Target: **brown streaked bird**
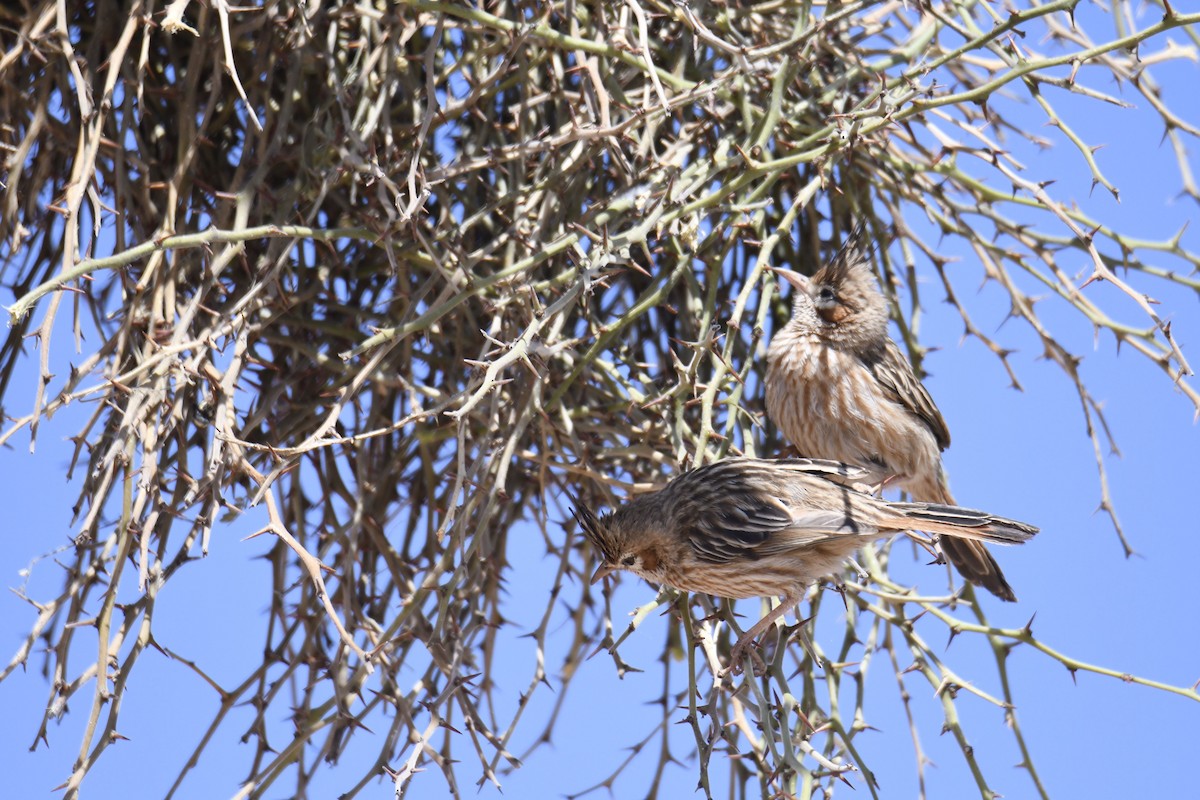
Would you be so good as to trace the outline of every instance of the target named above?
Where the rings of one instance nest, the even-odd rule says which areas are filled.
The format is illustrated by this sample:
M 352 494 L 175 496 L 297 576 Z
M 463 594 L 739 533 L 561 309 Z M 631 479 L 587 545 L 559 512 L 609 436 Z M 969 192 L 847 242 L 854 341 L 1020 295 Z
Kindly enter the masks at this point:
M 730 664 L 737 665 L 744 647 L 800 602 L 809 583 L 839 570 L 847 559 L 865 543 L 894 533 L 916 529 L 958 540 L 1019 544 L 1034 536 L 1038 528 L 979 511 L 939 504 L 889 502 L 853 488 L 871 475 L 867 470 L 825 460 L 729 458 L 682 474 L 657 493 L 642 495 L 600 517 L 580 503 L 572 512 L 599 555 L 601 563 L 590 580 L 593 584 L 618 570 L 628 570 L 649 581 L 682 590 L 735 599 L 762 596 L 782 596 L 783 602 L 753 626 L 735 643 Z
M 947 425 L 933 400 L 888 332 L 888 308 L 870 265 L 870 252 L 861 223 L 856 227 L 836 257 L 810 279 L 789 269 L 772 269 L 793 286 L 793 317 L 771 340 L 767 355 L 766 406 L 768 415 L 801 455 L 839 460 L 875 470 L 877 478 L 905 488 L 914 500 L 954 505 L 941 462 L 941 452 L 951 444 Z M 964 577 L 1006 601 L 1017 600 L 995 559 L 981 542 L 946 538 L 939 543 L 943 553 Z

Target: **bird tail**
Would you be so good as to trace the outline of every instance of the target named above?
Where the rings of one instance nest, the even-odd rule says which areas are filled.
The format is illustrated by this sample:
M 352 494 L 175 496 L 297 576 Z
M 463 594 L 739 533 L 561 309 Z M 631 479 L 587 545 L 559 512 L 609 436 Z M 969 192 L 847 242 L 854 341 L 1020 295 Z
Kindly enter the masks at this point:
M 1025 543 L 1039 531 L 1037 527 L 977 510 L 935 503 L 890 503 L 888 509 L 901 515 L 898 527 L 914 528 L 954 539 L 1009 545 Z
M 1009 538 L 998 540 L 984 537 L 974 538 L 962 538 L 962 533 L 949 532 L 939 540 L 939 547 L 942 553 L 961 575 L 971 582 L 984 588 L 1001 599 L 1010 602 L 1016 602 L 1016 594 L 1007 581 L 997 561 L 981 542 L 986 541 L 997 541 L 1005 544 L 1018 543 L 1027 539 L 1037 532 L 1035 528 L 1016 543 Z M 948 487 L 945 473 L 940 464 L 937 473 L 932 479 L 916 484 L 910 483 L 907 489 L 916 500 L 931 501 L 940 507 L 956 507 L 954 498 Z M 1029 528 L 1021 523 L 1015 523 L 1018 527 Z M 1002 521 L 1012 523 L 1011 519 Z

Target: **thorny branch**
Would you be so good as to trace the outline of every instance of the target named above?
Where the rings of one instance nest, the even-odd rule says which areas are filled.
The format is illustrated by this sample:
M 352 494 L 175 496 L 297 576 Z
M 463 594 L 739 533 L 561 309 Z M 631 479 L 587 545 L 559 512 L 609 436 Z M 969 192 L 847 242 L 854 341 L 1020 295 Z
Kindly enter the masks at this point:
M 969 593 L 922 598 L 889 581 L 885 551 L 863 554 L 870 579 L 844 585 L 845 604 L 825 609 L 817 591 L 800 615 L 844 619 L 843 641 L 801 638 L 759 678 L 719 679 L 736 621 L 731 604 L 663 592 L 614 637 L 609 600 L 587 585 L 586 558 L 562 523 L 566 490 L 598 505 L 654 486 L 672 471 L 731 453 L 777 454 L 782 446 L 761 418 L 761 344 L 786 313 L 762 267 L 783 263 L 811 273 L 854 216 L 895 241 L 880 249 L 881 269 L 909 287 L 914 304 L 896 319 L 916 355 L 917 276 L 932 267 L 965 326 L 1021 385 L 1004 339 L 982 331 L 953 287 L 963 273 L 997 283 L 1077 392 L 1099 471 L 1103 507 L 1130 552 L 1109 493 L 1104 454 L 1115 446 L 1080 355 L 1063 346 L 1027 291 L 1032 284 L 1151 363 L 1200 411 L 1200 391 L 1152 287 L 1173 284 L 1200 293 L 1200 256 L 1173 239 L 1152 242 L 1081 211 L 1070 191 L 1020 164 L 1020 149 L 1051 145 L 1015 119 L 1016 101 L 1030 100 L 1095 182 L 1118 196 L 1086 126 L 1056 110 L 1058 91 L 1135 113 L 1107 84 L 1129 86 L 1164 127 L 1185 196 L 1200 200 L 1186 154 L 1200 123 L 1174 111 L 1155 71 L 1170 60 L 1198 60 L 1197 14 L 1115 0 L 1106 12 L 1068 0 L 1017 7 L 980 3 L 785 2 L 711 7 L 679 2 L 460 5 L 434 2 L 237 6 L 176 0 L 163 10 L 135 0 L 124 17 L 88 4 L 31 0 L 23 13 L 0 9 L 0 249 L 11 329 L 0 351 L 0 397 L 21 416 L 4 418 L 0 445 L 82 406 L 69 472 L 80 491 L 61 593 L 33 599 L 29 634 L 0 679 L 40 658 L 52 692 L 34 744 L 51 743 L 49 722 L 90 692 L 85 733 L 65 789 L 69 800 L 116 738 L 127 680 L 148 647 L 180 662 L 219 698 L 219 709 L 168 793 L 173 797 L 235 708 L 254 709 L 241 797 L 259 797 L 283 779 L 302 797 L 317 770 L 353 746 L 378 753 L 345 796 L 384 778 L 401 794 L 436 773 L 455 797 L 464 775 L 494 784 L 553 735 L 571 679 L 592 652 L 607 650 L 619 675 L 631 669 L 619 650 L 645 619 L 666 609 L 678 620 L 662 655 L 661 716 L 597 790 L 642 758 L 656 759 L 651 794 L 688 747 L 706 795 L 721 791 L 710 771 L 725 771 L 730 794 L 818 796 L 844 781 L 880 794 L 856 740 L 866 729 L 868 668 L 892 670 L 908 715 L 922 789 L 928 779 L 908 675 L 925 680 L 983 795 L 992 791 L 954 697 L 961 688 L 1005 709 L 1032 782 L 1045 797 L 1005 675 L 1006 652 L 1026 644 L 1055 662 L 1198 700 L 1197 691 L 1082 663 L 1022 630 L 991 627 Z M 232 688 L 154 637 L 153 611 L 160 588 L 209 548 L 212 530 L 222 521 L 274 537 L 262 663 Z M 991 642 L 1003 693 L 979 691 L 930 642 L 916 620 Z M 504 593 L 530 540 L 551 565 L 545 612 L 514 620 Z M 529 636 L 528 678 L 514 701 L 495 665 L 513 627 Z M 937 234 L 967 242 L 977 261 L 949 264 L 932 242 Z M 1091 288 L 1100 280 L 1119 288 L 1134 310 L 1104 304 Z M 32 392 L 13 380 L 30 347 L 38 354 Z M 549 685 L 557 694 L 545 719 L 527 711 Z M 1085 255 L 1092 274 L 1073 279 L 1060 262 Z

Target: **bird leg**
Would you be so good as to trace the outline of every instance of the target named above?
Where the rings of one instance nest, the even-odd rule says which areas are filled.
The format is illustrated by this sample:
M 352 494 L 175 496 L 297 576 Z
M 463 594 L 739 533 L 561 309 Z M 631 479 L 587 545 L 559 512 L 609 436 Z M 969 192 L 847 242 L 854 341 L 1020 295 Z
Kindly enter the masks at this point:
M 750 657 L 753 661 L 752 671 L 755 676 L 761 676 L 766 673 L 767 665 L 758 651 L 757 643 L 748 635 L 744 635 L 734 646 L 729 663 L 725 669 L 721 671 L 720 678 L 730 674 L 739 675 L 743 672 L 742 654 L 741 650 L 747 650 Z
M 884 476 L 876 482 L 869 485 L 867 493 L 882 499 L 884 490 L 896 481 L 896 476 L 888 474 Z
M 803 592 L 798 594 L 786 596 L 781 603 L 767 614 L 741 636 L 731 650 L 729 664 L 726 671 L 731 671 L 735 674 L 740 673 L 742 669 L 742 653 L 753 643 L 756 638 L 767 630 L 778 620 L 798 605 L 803 597 Z M 752 650 L 752 654 L 759 662 L 765 671 L 765 666 Z

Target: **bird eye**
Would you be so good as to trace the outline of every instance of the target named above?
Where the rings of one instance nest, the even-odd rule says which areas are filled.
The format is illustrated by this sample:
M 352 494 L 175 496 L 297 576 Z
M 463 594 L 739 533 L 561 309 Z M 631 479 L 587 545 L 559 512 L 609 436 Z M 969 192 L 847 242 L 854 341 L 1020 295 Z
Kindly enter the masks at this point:
M 637 560 L 635 555 L 628 555 L 621 560 L 621 565 L 624 567 L 633 567 Z
M 835 292 L 831 287 L 825 286 L 820 289 L 818 293 L 818 300 L 823 303 L 832 303 L 836 298 Z

